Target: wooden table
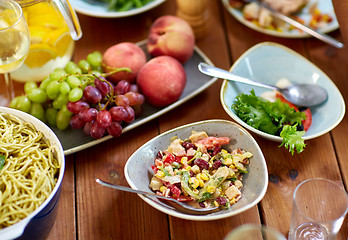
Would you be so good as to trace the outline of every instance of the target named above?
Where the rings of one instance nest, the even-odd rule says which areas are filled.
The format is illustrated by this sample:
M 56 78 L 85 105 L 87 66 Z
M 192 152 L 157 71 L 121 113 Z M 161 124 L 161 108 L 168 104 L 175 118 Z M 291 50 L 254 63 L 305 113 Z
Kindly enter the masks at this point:
M 48 239 L 57 240 L 88 239 L 222 239 L 230 231 L 240 225 L 247 223 L 261 223 L 272 227 L 287 236 L 290 222 L 292 194 L 297 184 L 308 178 L 320 177 L 342 182 L 347 190 L 348 180 L 348 163 L 346 155 L 348 147 L 348 119 L 346 118 L 331 132 L 308 142 L 304 153 L 292 155 L 285 149 L 278 147 L 279 143 L 272 142 L 254 135 L 265 156 L 271 178 L 266 195 L 258 205 L 243 213 L 226 219 L 207 222 L 189 221 L 169 216 L 151 207 L 134 194 L 122 192 L 99 186 L 95 182 L 96 177 L 114 181 L 126 186 L 123 169 L 128 158 L 137 148 L 158 134 L 181 125 L 201 120 L 217 118 L 231 120 L 220 104 L 219 93 L 222 80 L 218 80 L 215 84 L 191 100 L 155 120 L 115 138 L 90 148 L 67 156 L 66 161 L 66 170 L 59 205 L 58 217 Z M 265 41 L 273 41 L 289 47 L 310 60 L 326 73 L 334 82 L 340 90 L 344 98 L 348 99 L 348 47 L 338 50 L 314 38 L 304 39 L 290 39 L 268 36 L 250 29 L 241 24 L 227 12 L 219 0 L 209 0 L 208 7 L 210 15 L 209 24 L 209 34 L 196 41 L 197 46 L 205 53 L 216 66 L 228 69 L 239 56 L 255 44 Z M 149 12 L 127 18 L 103 19 L 79 15 L 84 37 L 76 43 L 74 60 L 78 61 L 94 50 L 104 51 L 109 46 L 123 41 L 137 42 L 146 38 L 151 24 L 159 16 L 177 13 L 175 0 L 169 0 Z M 346 219 L 337 239 L 348 239 L 348 223 Z M 342 41 L 339 29 L 329 34 L 335 38 Z M 295 178 L 290 173 L 297 170 L 298 174 Z

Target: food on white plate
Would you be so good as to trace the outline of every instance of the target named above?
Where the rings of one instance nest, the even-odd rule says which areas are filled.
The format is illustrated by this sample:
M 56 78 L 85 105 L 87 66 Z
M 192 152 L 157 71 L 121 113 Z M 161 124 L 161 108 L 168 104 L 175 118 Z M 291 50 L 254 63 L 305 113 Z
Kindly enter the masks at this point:
M 142 7 L 151 2 L 155 0 L 135 0 L 137 1 L 131 0 L 124 0 L 120 1 L 108 0 L 99 0 L 97 1 L 106 2 L 108 5 L 108 9 L 111 11 L 117 11 L 122 12 L 127 11 L 138 8 Z
M 324 27 L 332 22 L 333 18 L 330 14 L 326 13 L 320 11 L 317 6 L 317 2 L 311 3 L 307 0 L 286 0 L 282 1 L 276 0 L 264 0 L 264 2 L 272 8 L 282 13 L 291 17 L 295 20 L 300 22 L 314 29 L 318 29 Z M 273 16 L 268 10 L 261 7 L 255 2 L 246 3 L 241 0 L 229 0 L 229 5 L 233 8 L 237 9 L 243 13 L 243 17 L 254 24 L 263 28 L 280 32 L 289 31 L 301 31 L 293 26 Z M 306 22 L 301 18 L 298 15 L 305 6 L 308 6 L 308 10 L 311 15 L 310 21 Z
M 174 16 L 167 15 L 158 18 L 151 26 L 150 31 L 148 37 L 147 49 L 151 56 L 155 57 L 164 55 L 173 57 L 183 64 L 191 57 L 194 51 L 195 37 L 192 29 L 190 25 L 184 20 L 178 17 Z
M 260 96 L 256 96 L 253 89 L 249 94 L 241 93 L 236 97 L 232 106 L 231 107 L 239 118 L 251 126 L 266 133 L 279 136 L 283 138 L 282 146 L 284 145 L 293 154 L 296 150 L 298 154 L 304 150 L 305 144 L 302 137 L 309 128 L 312 122 L 312 116 L 310 108 L 300 108 L 289 102 L 277 91 L 269 91 L 263 92 Z M 284 87 L 291 84 L 287 79 L 283 78 L 276 83 L 276 86 L 280 87 Z
M 157 155 L 152 166 L 154 174 L 150 182 L 150 188 L 158 194 L 163 196 L 175 198 L 180 201 L 188 201 L 188 203 L 198 207 L 218 206 L 222 209 L 227 209 L 242 198 L 242 190 L 243 184 L 242 179 L 244 174 L 248 173 L 247 166 L 253 154 L 242 149 L 235 149 L 231 151 L 223 149 L 223 145 L 229 144 L 230 139 L 226 137 L 218 137 L 208 136 L 206 132 L 198 132 L 192 131 L 191 135 L 188 139 L 182 140 L 178 138 L 174 139 L 166 150 L 160 150 Z
M 275 0 L 263 0 L 264 4 L 265 3 L 272 8 L 286 15 L 290 15 L 295 13 L 302 9 L 305 5 L 309 3 L 309 0 L 281 0 L 283 1 Z
M 15 116 L 5 113 L 0 113 L 0 190 L 0 229 L 13 225 L 26 217 L 35 210 L 47 199 L 57 182 L 59 172 L 61 164 L 55 157 L 56 148 L 50 144 L 44 136 L 42 132 L 38 131 L 31 123 L 25 122 Z

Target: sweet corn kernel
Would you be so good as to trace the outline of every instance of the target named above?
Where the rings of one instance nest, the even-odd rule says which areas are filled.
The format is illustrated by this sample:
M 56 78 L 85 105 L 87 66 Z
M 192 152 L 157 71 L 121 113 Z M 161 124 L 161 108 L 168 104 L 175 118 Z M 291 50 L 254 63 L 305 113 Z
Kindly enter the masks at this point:
M 205 181 L 209 180 L 209 178 L 207 174 L 203 172 L 202 174 L 201 172 L 200 179 L 203 179 L 201 180 Z
M 216 188 L 217 187 L 212 186 L 208 186 L 207 188 L 207 192 L 210 192 L 208 193 L 213 194 L 215 192 Z
M 187 165 L 187 162 L 188 158 L 187 157 L 183 157 L 181 158 L 181 162 L 183 165 Z
M 236 203 L 236 198 L 232 198 L 230 201 L 231 206 L 232 205 Z
M 185 169 L 188 171 L 192 170 L 191 169 L 191 166 L 187 166 Z
M 204 187 L 204 181 L 200 179 L 198 180 L 199 182 L 199 187 Z
M 189 180 L 189 184 L 195 189 L 199 186 L 199 180 L 197 178 L 193 177 L 192 176 Z
M 320 9 L 316 8 L 313 13 L 313 15 L 320 15 L 321 13 Z
M 164 193 L 167 189 L 167 187 L 165 186 L 161 186 L 160 188 L 160 192 Z
M 196 176 L 197 179 L 201 179 L 201 173 L 198 173 Z
M 214 201 L 213 204 L 216 208 L 217 207 L 219 206 L 219 203 L 216 201 Z
M 164 176 L 164 172 L 160 170 L 159 169 L 155 175 L 155 176 L 159 178 L 163 178 Z

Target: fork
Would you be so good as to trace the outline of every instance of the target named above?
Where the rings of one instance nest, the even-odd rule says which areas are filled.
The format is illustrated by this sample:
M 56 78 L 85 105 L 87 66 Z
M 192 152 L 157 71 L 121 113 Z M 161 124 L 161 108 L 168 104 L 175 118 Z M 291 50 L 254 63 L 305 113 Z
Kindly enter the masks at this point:
M 123 191 L 140 194 L 145 196 L 153 200 L 157 203 L 161 204 L 163 206 L 168 207 L 168 206 L 159 201 L 156 201 L 156 197 L 157 198 L 173 203 L 172 207 L 173 206 L 177 209 L 184 212 L 193 214 L 198 215 L 206 214 L 214 212 L 220 209 L 217 207 L 197 208 L 179 201 L 173 198 L 163 196 L 150 192 L 142 191 L 127 187 L 109 183 L 101 180 L 97 178 L 96 182 L 103 186 Z

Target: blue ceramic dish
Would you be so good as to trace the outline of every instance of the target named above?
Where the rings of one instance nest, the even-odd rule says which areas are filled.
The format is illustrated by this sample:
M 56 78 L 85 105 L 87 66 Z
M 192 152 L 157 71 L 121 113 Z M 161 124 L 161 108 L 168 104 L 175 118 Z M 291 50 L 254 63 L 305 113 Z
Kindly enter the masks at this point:
M 312 113 L 312 123 L 310 127 L 303 137 L 304 140 L 312 139 L 320 136 L 330 131 L 338 125 L 344 117 L 345 111 L 345 103 L 343 97 L 338 89 L 328 76 L 312 63 L 294 51 L 280 44 L 268 42 L 264 42 L 256 45 L 244 53 L 233 65 L 229 71 L 235 74 L 256 81 L 263 82 L 275 85 L 278 80 L 285 78 L 294 83 L 306 83 L 317 84 L 325 88 L 328 92 L 328 100 L 317 106 L 310 108 Z M 241 93 L 249 93 L 253 88 L 258 97 L 264 92 L 269 90 L 240 83 L 224 80 L 221 89 L 220 96 L 222 105 L 227 114 L 240 124 L 249 130 L 267 139 L 279 142 L 282 141 L 281 137 L 265 133 L 250 126 L 240 119 L 231 108 L 234 101 L 235 97 Z
M 0 113 L 4 112 L 16 116 L 26 122 L 31 122 L 35 127 L 37 129 L 42 132 L 51 145 L 55 146 L 58 150 L 55 157 L 60 161 L 61 167 L 56 185 L 51 193 L 41 206 L 22 220 L 15 224 L 0 230 L 0 240 L 15 239 L 23 239 L 34 240 L 46 239 L 50 231 L 54 224 L 56 217 L 58 208 L 57 207 L 60 195 L 62 182 L 65 170 L 65 160 L 63 148 L 59 140 L 53 131 L 45 124 L 36 118 L 22 111 L 4 107 L 0 107 Z

